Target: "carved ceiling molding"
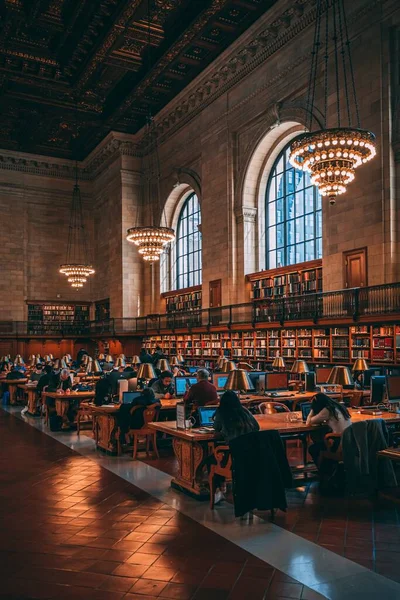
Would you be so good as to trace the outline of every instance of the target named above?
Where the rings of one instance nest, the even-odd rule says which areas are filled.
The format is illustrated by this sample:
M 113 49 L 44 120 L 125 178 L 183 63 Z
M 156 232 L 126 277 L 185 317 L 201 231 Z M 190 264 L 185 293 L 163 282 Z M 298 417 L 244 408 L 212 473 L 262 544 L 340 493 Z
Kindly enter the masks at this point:
M 74 165 L 73 161 L 27 154 L 4 150 L 0 150 L 0 170 L 6 170 L 27 173 L 35 175 L 63 179 L 75 179 Z M 119 157 L 124 156 L 139 156 L 138 144 L 132 140 L 126 139 L 130 136 L 111 132 L 103 141 L 85 160 L 79 163 L 79 179 L 89 181 L 95 179 L 98 174 Z
M 222 95 L 228 91 L 315 21 L 316 15 L 316 8 L 314 0 L 296 0 L 293 5 L 285 11 L 269 25 L 251 39 L 244 34 L 245 41 L 237 45 L 232 53 L 232 46 L 222 55 L 216 59 L 204 74 L 199 76 L 198 80 L 203 80 L 194 90 L 195 81 L 191 84 L 164 108 L 158 114 L 155 118 L 161 142 L 166 139 L 184 126 Z M 310 57 L 309 53 L 297 58 L 295 66 L 292 62 L 285 71 L 280 72 L 261 88 L 257 90 L 233 107 L 229 111 L 235 110 L 275 82 L 284 77 L 297 66 Z M 379 4 L 379 0 L 373 0 L 348 17 L 348 25 L 358 22 L 365 15 L 372 11 Z M 270 16 L 266 12 L 266 20 Z

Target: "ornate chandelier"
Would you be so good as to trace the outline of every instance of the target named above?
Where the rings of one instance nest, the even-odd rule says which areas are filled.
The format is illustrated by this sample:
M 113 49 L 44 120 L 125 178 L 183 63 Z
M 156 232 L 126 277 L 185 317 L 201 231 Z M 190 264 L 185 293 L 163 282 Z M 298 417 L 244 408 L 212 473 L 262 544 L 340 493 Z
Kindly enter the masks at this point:
M 321 196 L 328 196 L 331 204 L 335 204 L 337 196 L 346 192 L 347 186 L 355 177 L 355 172 L 358 167 L 372 159 L 376 154 L 375 135 L 369 131 L 360 128 L 359 110 L 357 101 L 344 4 L 344 0 L 333 0 L 332 5 L 327 4 L 325 15 L 324 92 L 324 128 L 311 132 L 312 125 L 319 58 L 321 45 L 322 0 L 318 0 L 311 69 L 308 92 L 307 109 L 309 117 L 309 131 L 296 138 L 291 145 L 290 162 L 295 168 L 311 173 L 311 183 L 318 187 Z M 327 128 L 328 96 L 328 83 L 329 33 L 331 27 L 333 31 L 332 39 L 334 44 L 336 110 L 337 120 L 336 127 Z M 347 117 L 347 126 L 342 126 L 340 98 L 340 69 L 342 71 Z M 353 110 L 356 116 L 356 127 L 352 126 L 350 99 L 354 103 Z M 331 11 L 333 24 L 329 22 Z M 342 69 L 339 66 L 341 61 Z
M 171 242 L 175 239 L 175 234 L 173 229 L 166 227 L 145 226 L 130 228 L 127 232 L 127 240 L 134 243 L 138 247 L 138 251 L 146 261 L 151 262 L 157 261 L 165 249 L 165 245 Z
M 59 272 L 67 277 L 69 282 L 73 288 L 82 288 L 89 276 L 95 273 L 95 270 L 87 259 L 88 255 L 84 226 L 81 194 L 78 182 L 78 170 L 77 163 L 75 163 L 75 183 L 73 191 L 72 200 L 71 213 L 65 262 L 59 267 Z
M 150 208 L 147 217 L 150 224 L 142 226 L 136 225 L 128 230 L 126 239 L 136 245 L 140 254 L 145 261 L 152 263 L 159 260 L 167 245 L 175 239 L 175 234 L 174 230 L 168 227 L 165 211 L 161 206 L 160 195 L 160 175 L 157 132 L 151 113 L 149 105 L 149 113 L 146 133 L 143 139 L 143 143 L 144 155 L 147 160 L 144 170 L 146 181 L 147 198 L 145 198 L 145 204 Z M 151 57 L 151 24 L 150 3 L 149 0 L 147 4 L 148 38 L 148 50 L 149 72 L 152 64 Z M 155 212 L 158 217 L 161 214 L 165 224 L 155 225 Z M 136 218 L 138 219 L 139 211 L 137 211 Z M 154 195 L 154 187 L 156 190 L 156 195 Z

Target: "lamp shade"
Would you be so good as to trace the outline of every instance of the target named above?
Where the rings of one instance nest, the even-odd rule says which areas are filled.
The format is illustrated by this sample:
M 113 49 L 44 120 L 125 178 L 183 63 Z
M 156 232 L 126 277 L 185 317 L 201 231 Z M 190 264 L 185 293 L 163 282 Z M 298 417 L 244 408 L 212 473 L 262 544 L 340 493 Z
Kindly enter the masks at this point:
M 149 363 L 141 363 L 138 370 L 137 377 L 139 379 L 143 379 L 148 380 L 152 379 L 156 377 L 155 371 L 153 365 Z
M 177 356 L 173 356 L 170 361 L 170 365 L 173 366 L 179 366 L 180 363 L 179 362 Z
M 88 354 L 84 354 L 82 358 L 82 364 L 84 364 L 86 366 L 91 359 Z
M 124 358 L 118 357 L 115 363 L 115 366 L 118 367 L 124 367 L 126 366 L 126 362 Z
M 42 355 L 38 354 L 37 353 L 36 358 L 40 358 L 39 359 L 42 357 L 40 356 Z M 50 357 L 53 358 L 53 356 Z
M 105 362 L 112 363 L 114 362 L 112 355 L 108 354 L 105 359 L 107 361 Z
M 85 367 L 85 371 L 87 374 L 92 373 L 93 365 L 93 360 L 91 359 L 86 363 Z
M 54 362 L 53 369 L 56 371 L 60 369 L 61 367 L 61 363 L 60 359 L 56 359 Z
M 98 360 L 102 360 L 101 361 L 105 360 L 105 355 L 104 353 L 100 353 L 98 356 Z
M 123 360 L 126 360 L 126 358 L 125 354 L 121 354 L 117 357 Z
M 229 372 L 237 369 L 236 365 L 233 361 L 229 361 L 225 360 L 221 367 L 221 372 L 225 373 L 229 373 Z
M 157 364 L 157 368 L 163 372 L 164 371 L 168 371 L 170 370 L 170 366 L 168 360 L 164 359 L 160 359 Z
M 134 355 L 132 358 L 132 364 L 135 365 L 141 364 L 141 361 L 138 355 Z
M 251 364 L 244 362 L 239 362 L 237 366 L 237 369 L 241 369 L 247 371 L 253 371 L 253 366 L 252 368 Z
M 44 360 L 46 364 L 47 363 L 51 362 L 52 359 L 49 354 L 48 354 L 44 356 Z
M 352 368 L 352 372 L 364 372 L 369 370 L 368 364 L 367 363 L 365 359 L 359 358 L 357 359 L 356 359 Z
M 354 386 L 354 382 L 349 368 L 344 366 L 337 365 L 333 367 L 327 379 L 327 383 L 345 386 Z
M 185 360 L 182 354 L 178 354 L 177 357 L 177 361 L 178 359 L 179 363 L 184 363 L 185 361 Z
M 24 361 L 21 355 L 19 354 L 17 354 L 14 361 L 14 364 L 18 366 L 19 365 L 24 365 Z
M 92 372 L 95 374 L 101 374 L 102 372 L 101 366 L 100 365 L 98 361 L 99 360 L 93 360 L 92 365 Z
M 64 360 L 66 364 L 69 364 L 70 362 L 70 360 L 68 355 L 64 355 L 62 358 L 62 360 Z
M 296 374 L 308 373 L 309 372 L 309 368 L 305 360 L 296 360 L 293 364 L 292 368 L 291 369 L 291 373 Z M 281 357 L 276 357 L 279 358 Z
M 272 363 L 272 367 L 274 368 L 285 369 L 286 367 L 284 359 L 280 356 L 276 356 L 273 361 Z
M 227 362 L 227 358 L 224 356 L 220 356 L 217 361 L 217 367 L 220 368 L 222 367 L 225 362 Z
M 253 389 L 253 385 L 248 374 L 248 372 L 242 369 L 238 369 L 234 368 L 236 369 L 230 371 L 227 381 L 224 387 L 225 390 L 243 391 L 247 391 Z
M 54 358 L 54 356 L 50 353 L 49 352 L 49 356 L 52 361 Z M 40 358 L 40 355 L 39 356 Z

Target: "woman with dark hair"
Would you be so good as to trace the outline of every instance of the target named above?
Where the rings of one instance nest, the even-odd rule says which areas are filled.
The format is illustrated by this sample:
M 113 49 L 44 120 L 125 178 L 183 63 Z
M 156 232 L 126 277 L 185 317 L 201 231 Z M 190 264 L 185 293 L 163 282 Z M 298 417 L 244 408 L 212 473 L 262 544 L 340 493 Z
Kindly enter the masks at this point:
M 214 415 L 214 427 L 215 431 L 221 433 L 225 442 L 229 442 L 239 436 L 259 430 L 259 424 L 251 413 L 241 405 L 239 397 L 234 391 L 226 391 L 221 397 L 219 406 Z M 224 482 L 224 478 L 220 476 L 216 476 L 215 481 L 216 485 L 215 502 L 216 504 L 225 499 L 223 491 Z M 216 464 L 215 458 L 212 454 L 206 461 L 207 468 L 210 469 L 211 464 Z
M 313 398 L 311 410 L 307 419 L 307 425 L 320 425 L 324 424 L 328 426 L 333 433 L 341 435 L 352 424 L 350 414 L 345 406 L 342 405 L 323 393 L 319 393 Z M 323 440 L 314 442 L 309 448 L 309 452 L 317 466 L 320 453 L 326 449 L 325 442 Z M 337 438 L 331 450 L 332 452 L 336 451 L 340 443 L 340 438 Z
M 244 434 L 259 430 L 259 424 L 251 413 L 241 405 L 240 400 L 236 393 L 232 391 L 226 391 L 222 396 L 220 400 L 220 404 L 215 413 L 214 418 L 214 427 L 216 431 L 222 433 L 224 440 L 228 442 L 237 437 Z

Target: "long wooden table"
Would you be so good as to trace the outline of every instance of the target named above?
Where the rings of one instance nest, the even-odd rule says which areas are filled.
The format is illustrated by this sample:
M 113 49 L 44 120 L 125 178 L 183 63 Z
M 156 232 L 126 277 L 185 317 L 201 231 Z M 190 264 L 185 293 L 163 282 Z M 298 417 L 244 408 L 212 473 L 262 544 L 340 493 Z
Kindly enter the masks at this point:
M 150 428 L 172 436 L 174 452 L 178 462 L 178 475 L 172 480 L 171 485 L 176 488 L 188 492 L 200 500 L 209 496 L 209 491 L 207 485 L 203 478 L 204 460 L 213 449 L 215 441 L 222 437 L 213 431 L 203 433 L 197 428 L 181 430 L 177 428 L 176 421 L 156 422 L 148 424 Z M 255 415 L 261 430 L 277 430 L 281 434 L 309 433 L 324 427 L 308 425 L 301 420 L 294 421 L 294 413 L 279 413 L 271 415 Z M 377 416 L 364 414 L 352 409 L 351 414 L 353 422 L 382 418 L 387 422 L 394 423 L 400 422 L 400 414 L 390 413 L 383 413 Z
M 120 407 L 120 404 L 97 406 L 91 403 L 88 403 L 88 408 L 90 407 L 94 420 L 94 429 L 96 446 L 111 453 L 117 453 L 117 436 L 118 426 L 116 417 Z M 160 400 L 161 404 L 161 414 L 174 410 L 179 399 L 163 399 Z
M 18 386 L 27 382 L 29 380 L 26 378 L 22 378 L 18 379 L 5 379 L 1 381 L 3 383 L 7 385 L 10 396 L 10 404 L 14 406 L 17 402 L 16 398 Z
M 29 384 L 22 384 L 18 385 L 18 388 L 24 390 L 27 399 L 28 413 L 33 416 L 36 412 L 38 395 L 37 390 L 37 384 L 33 385 L 28 383 Z
M 42 401 L 45 402 L 47 398 L 51 398 L 55 400 L 55 406 L 57 415 L 64 418 L 68 411 L 70 405 L 73 401 L 77 400 L 81 401 L 91 399 L 95 397 L 95 391 L 77 392 L 71 391 L 71 393 L 69 394 L 53 392 L 42 392 Z

